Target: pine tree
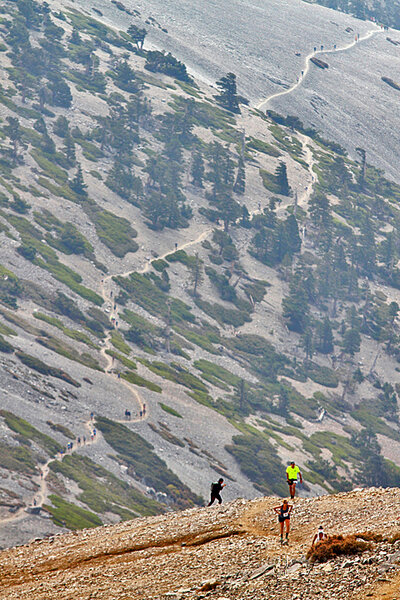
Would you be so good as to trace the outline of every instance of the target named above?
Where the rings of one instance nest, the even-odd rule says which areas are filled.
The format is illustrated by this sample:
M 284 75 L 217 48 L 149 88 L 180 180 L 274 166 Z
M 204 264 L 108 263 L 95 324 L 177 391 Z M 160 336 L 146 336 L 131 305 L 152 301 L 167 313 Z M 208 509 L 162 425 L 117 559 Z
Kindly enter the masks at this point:
M 304 333 L 309 323 L 309 310 L 307 293 L 306 291 L 301 273 L 296 273 L 290 282 L 289 291 L 289 295 L 282 300 L 283 314 L 284 318 L 288 319 L 288 328 L 293 331 L 300 333 Z
M 242 156 L 240 156 L 239 159 L 238 164 L 238 168 L 234 185 L 233 189 L 236 194 L 243 195 L 245 192 L 245 169 L 244 160 Z
M 74 26 L 70 37 L 69 40 L 70 43 L 78 46 L 82 44 L 82 38 L 80 37 L 79 30 L 75 27 Z
M 81 196 L 87 196 L 87 194 L 86 190 L 87 186 L 84 182 L 82 170 L 80 163 L 78 166 L 76 174 L 74 178 L 71 182 L 70 184 L 70 188 L 77 194 Z
M 275 179 L 278 190 L 278 193 L 285 196 L 289 196 L 291 191 L 288 181 L 286 164 L 282 160 L 278 165 L 275 171 Z
M 3 131 L 5 135 L 9 137 L 12 143 L 12 156 L 16 160 L 18 152 L 18 147 L 21 141 L 22 137 L 22 132 L 18 118 L 11 117 L 7 117 L 8 125 L 4 126 Z
M 190 279 L 193 286 L 193 290 L 192 292 L 194 297 L 198 296 L 197 287 L 202 284 L 203 278 L 203 271 L 202 262 L 199 256 L 196 252 L 194 264 L 190 266 Z
M 333 352 L 334 347 L 333 342 L 333 336 L 331 323 L 328 317 L 325 317 L 324 321 L 318 323 L 317 328 L 317 340 L 316 349 L 323 354 L 327 354 Z
M 72 96 L 71 91 L 67 83 L 61 78 L 57 78 L 51 85 L 52 97 L 52 101 L 53 105 L 65 108 L 69 108 L 72 103 Z
M 145 38 L 147 34 L 147 33 L 146 29 L 137 27 L 136 25 L 132 24 L 128 28 L 127 32 L 131 37 L 139 50 L 143 49 L 143 46 Z
M 219 95 L 215 96 L 216 101 L 224 108 L 229 111 L 235 113 L 240 113 L 239 102 L 239 98 L 237 94 L 236 75 L 232 73 L 226 73 L 228 74 L 215 83 L 219 89 Z
M 75 143 L 73 138 L 69 132 L 68 132 L 65 138 L 65 142 L 64 145 L 63 150 L 68 162 L 71 166 L 75 163 L 76 158 L 75 147 Z
M 361 338 L 359 331 L 356 329 L 351 328 L 346 330 L 343 337 L 343 351 L 353 357 L 355 353 L 359 352 L 360 348 Z
M 306 357 L 305 364 L 309 364 L 308 363 L 311 359 L 314 353 L 314 341 L 312 329 L 308 326 L 301 339 L 303 350 L 304 348 L 305 355 Z
M 191 172 L 192 180 L 192 184 L 197 187 L 204 188 L 203 181 L 205 168 L 204 167 L 204 161 L 201 152 L 197 151 L 192 155 Z

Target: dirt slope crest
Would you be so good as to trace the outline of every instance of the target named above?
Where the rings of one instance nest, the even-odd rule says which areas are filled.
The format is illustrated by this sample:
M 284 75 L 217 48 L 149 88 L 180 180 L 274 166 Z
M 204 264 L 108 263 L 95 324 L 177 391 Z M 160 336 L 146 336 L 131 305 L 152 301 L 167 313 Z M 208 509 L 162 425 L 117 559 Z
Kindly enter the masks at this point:
M 277 524 L 272 509 L 281 500 L 275 497 L 265 497 L 250 501 L 240 499 L 215 508 L 197 508 L 54 537 L 2 552 L 0 556 L 1 579 L 0 598 L 23 600 L 28 597 L 40 600 L 51 597 L 55 599 L 110 598 L 121 600 L 141 598 L 181 598 L 196 599 L 205 597 L 216 598 L 294 598 L 306 597 L 333 598 L 339 589 L 341 598 L 379 598 L 394 597 L 400 572 L 400 543 L 393 540 L 400 497 L 399 489 L 368 488 L 329 496 L 295 500 L 289 547 L 280 547 Z M 366 531 L 383 534 L 383 542 L 371 543 L 370 549 L 359 556 L 340 557 L 321 565 L 308 563 L 305 557 L 314 533 L 321 523 L 328 534 L 358 534 Z

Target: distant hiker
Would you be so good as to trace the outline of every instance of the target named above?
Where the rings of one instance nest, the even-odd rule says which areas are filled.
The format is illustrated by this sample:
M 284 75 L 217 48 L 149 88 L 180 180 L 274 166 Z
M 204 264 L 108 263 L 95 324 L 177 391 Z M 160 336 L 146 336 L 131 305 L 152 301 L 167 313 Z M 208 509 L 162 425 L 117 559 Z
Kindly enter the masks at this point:
M 83 436 L 83 444 L 86 444 L 86 436 Z
M 144 411 L 140 410 L 139 413 L 140 418 L 142 418 L 143 414 L 143 412 Z
M 95 419 L 94 418 L 94 412 L 91 412 L 90 417 L 91 420 Z
M 33 505 L 36 506 L 37 505 L 37 501 L 35 498 L 33 501 Z
M 175 251 L 177 251 L 178 247 L 178 245 L 175 241 Z
M 296 466 L 294 461 L 291 461 L 290 465 L 287 467 L 286 471 L 287 481 L 289 485 L 289 488 L 291 499 L 295 498 L 295 493 L 298 475 L 300 479 L 300 483 L 302 483 L 302 475 L 300 469 L 297 465 Z
M 96 437 L 97 431 L 95 427 L 93 430 L 93 434 L 95 438 Z
M 321 525 L 316 533 L 312 542 L 312 547 L 313 547 L 319 543 L 327 539 L 327 536 L 323 529 L 323 526 Z
M 119 372 L 117 376 L 118 378 L 119 380 L 121 378 L 121 374 Z
M 146 413 L 146 405 L 147 404 L 143 403 L 143 408 L 142 406 L 143 413 L 143 417 Z
M 273 508 L 274 512 L 278 515 L 278 521 L 280 525 L 280 536 L 281 544 L 288 544 L 288 540 L 290 529 L 290 516 L 293 506 L 288 504 L 288 500 L 284 499 L 281 505 Z M 285 540 L 284 542 L 283 538 L 284 527 L 286 527 Z
M 220 495 L 222 489 L 227 485 L 223 483 L 225 479 L 221 478 L 220 478 L 217 483 L 212 483 L 211 486 L 211 498 L 209 503 L 208 506 L 211 506 L 214 502 L 217 499 L 220 505 L 222 503 L 222 499 Z
M 81 441 L 81 439 L 82 438 L 78 437 L 77 440 L 78 445 L 80 445 Z
M 113 291 L 110 291 L 110 297 L 114 296 L 113 295 Z

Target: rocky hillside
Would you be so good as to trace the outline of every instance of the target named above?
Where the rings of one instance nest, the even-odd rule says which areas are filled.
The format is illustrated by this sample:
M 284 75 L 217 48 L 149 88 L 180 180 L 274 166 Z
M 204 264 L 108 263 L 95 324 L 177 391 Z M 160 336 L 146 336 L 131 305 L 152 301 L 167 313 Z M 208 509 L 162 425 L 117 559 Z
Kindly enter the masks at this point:
M 218 82 L 218 92 L 194 80 L 183 63 L 171 55 L 146 49 L 146 31 L 133 24 L 120 32 L 76 9 L 52 10 L 45 2 L 6 1 L 0 9 L 1 59 L 0 122 L 0 333 L 1 403 L 0 452 L 0 545 L 7 546 L 62 529 L 79 529 L 203 504 L 212 480 L 226 478 L 225 499 L 286 493 L 285 465 L 292 457 L 301 466 L 305 481 L 302 496 L 349 490 L 356 484 L 392 486 L 399 483 L 400 437 L 398 415 L 400 340 L 398 332 L 400 188 L 367 162 L 362 147 L 355 162 L 343 149 L 297 119 L 258 111 L 237 94 L 235 76 L 229 75 Z
M 131 600 L 144 598 L 195 600 L 206 599 L 254 599 L 293 600 L 301 598 L 340 599 L 392 599 L 398 597 L 400 581 L 400 567 L 399 532 L 393 522 L 399 503 L 399 490 L 370 488 L 343 494 L 296 500 L 292 520 L 292 530 L 289 546 L 280 546 L 277 523 L 271 508 L 279 502 L 279 498 L 261 498 L 253 501 L 237 500 L 220 508 L 192 509 L 170 515 L 138 519 L 109 527 L 52 537 L 0 553 L 2 576 L 0 584 L 0 598 L 10 600 L 32 598 L 44 600 L 50 597 L 56 600 L 80 600 L 84 598 Z M 340 534 L 348 541 L 347 554 L 335 556 L 321 562 L 307 561 L 306 556 L 315 532 L 322 522 L 328 535 Z

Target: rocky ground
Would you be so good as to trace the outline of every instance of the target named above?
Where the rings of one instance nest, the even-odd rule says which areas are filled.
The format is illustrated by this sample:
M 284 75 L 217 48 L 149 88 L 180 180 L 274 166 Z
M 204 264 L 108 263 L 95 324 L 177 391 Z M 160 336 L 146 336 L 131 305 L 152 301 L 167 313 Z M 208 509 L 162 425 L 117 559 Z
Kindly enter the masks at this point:
M 290 545 L 286 547 L 280 547 L 277 524 L 272 508 L 280 502 L 279 498 L 268 497 L 247 501 L 240 499 L 220 507 L 189 510 L 168 515 L 142 519 L 37 541 L 0 553 L 0 598 L 6 600 L 33 598 L 37 600 L 82 600 L 92 598 L 122 600 L 148 599 L 197 600 L 208 598 L 217 600 L 250 599 L 296 600 L 302 598 L 353 598 L 392 599 L 398 597 L 400 586 L 400 542 L 392 539 L 397 532 L 400 489 L 369 488 L 336 495 L 294 500 Z M 328 534 L 355 534 L 367 531 L 382 534 L 387 541 L 371 544 L 370 549 L 358 556 L 343 556 L 322 564 L 310 564 L 305 557 L 314 533 L 321 523 Z

